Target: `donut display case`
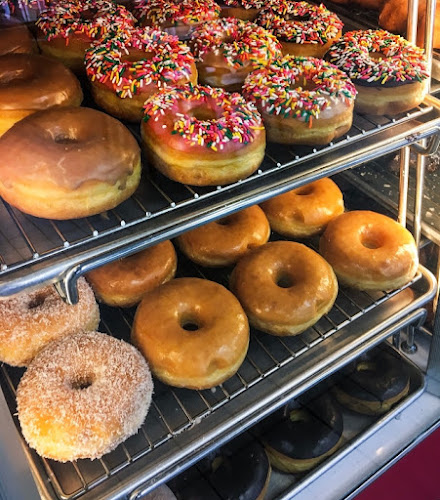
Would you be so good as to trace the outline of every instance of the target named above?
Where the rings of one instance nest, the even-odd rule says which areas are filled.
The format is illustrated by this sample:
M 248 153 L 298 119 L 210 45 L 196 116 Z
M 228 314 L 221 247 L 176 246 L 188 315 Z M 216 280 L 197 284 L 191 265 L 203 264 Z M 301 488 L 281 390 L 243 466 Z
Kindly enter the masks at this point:
M 2 364 L 0 368 L 0 413 L 3 423 L 0 432 L 0 453 L 3 469 L 0 473 L 0 498 L 95 499 L 141 499 L 162 483 L 179 484 L 179 474 L 244 432 L 249 431 L 292 399 L 300 396 L 319 383 L 325 383 L 355 359 L 387 339 L 392 339 L 396 354 L 401 339 L 408 351 L 415 350 L 413 338 L 426 321 L 427 311 L 438 290 L 435 268 L 428 263 L 420 266 L 411 282 L 391 291 L 363 291 L 341 286 L 333 307 L 312 326 L 296 336 L 272 336 L 252 327 L 248 354 L 235 375 L 211 389 L 193 390 L 168 386 L 156 379 L 150 410 L 139 432 L 99 459 L 84 459 L 63 463 L 41 457 L 27 445 L 21 433 L 17 412 L 16 391 L 25 369 Z M 77 304 L 79 279 L 97 268 L 180 235 L 188 231 L 322 178 L 332 176 L 343 192 L 347 210 L 372 209 L 413 222 L 415 238 L 418 244 L 422 235 L 440 244 L 428 229 L 430 215 L 422 215 L 422 208 L 424 169 L 419 167 L 414 175 L 399 160 L 400 178 L 391 172 L 394 184 L 389 181 L 386 172 L 379 172 L 371 183 L 369 175 L 401 150 L 410 151 L 418 163 L 423 156 L 435 153 L 440 143 L 440 102 L 436 96 L 437 82 L 433 80 L 431 92 L 420 105 L 402 114 L 373 116 L 355 113 L 351 130 L 325 146 L 291 146 L 268 143 L 263 161 L 257 170 L 247 178 L 223 186 L 199 187 L 175 182 L 162 175 L 142 157 L 142 179 L 135 193 L 116 207 L 100 214 L 82 218 L 61 220 L 43 219 L 29 215 L 0 199 L 0 299 L 51 284 L 67 304 Z M 265 498 L 306 498 L 315 481 L 324 481 L 328 471 L 351 456 L 355 449 L 427 393 L 423 373 L 436 374 L 436 368 L 426 367 L 428 355 L 435 361 L 437 344 L 429 351 L 430 334 L 423 330 L 423 360 L 416 366 L 410 361 L 404 361 L 411 372 L 410 394 L 384 416 L 376 419 L 364 418 L 354 434 L 358 436 L 301 481 L 275 474 Z M 129 342 L 136 309 L 112 307 L 100 303 L 101 322 L 98 330 Z M 229 288 L 232 266 L 219 269 L 199 267 L 178 251 L 177 278 L 194 277 L 211 280 Z M 362 9 L 350 9 L 328 2 L 328 7 L 337 12 L 348 29 L 377 27 L 377 15 L 365 15 Z M 346 497 L 393 461 L 389 455 L 383 462 L 376 461 L 376 468 L 355 476 L 344 494 L 328 492 L 328 499 Z M 31 9 L 20 1 L 15 7 L 25 22 L 30 23 L 43 2 L 35 2 Z M 420 436 L 439 425 L 438 420 L 422 423 L 414 431 Z M 84 91 L 83 106 L 96 107 L 85 82 L 81 80 Z M 417 441 L 412 435 L 393 452 L 395 457 Z M 138 124 L 124 123 L 138 142 L 142 141 Z M 318 252 L 320 238 L 314 237 L 307 241 L 308 246 Z M 396 193 L 394 200 L 389 201 L 386 189 Z M 285 239 L 272 232 L 271 241 Z M 434 323 L 435 340 L 439 323 Z M 436 218 L 436 209 L 427 211 Z M 436 191 L 428 183 L 427 192 Z M 396 188 L 400 181 L 400 196 Z

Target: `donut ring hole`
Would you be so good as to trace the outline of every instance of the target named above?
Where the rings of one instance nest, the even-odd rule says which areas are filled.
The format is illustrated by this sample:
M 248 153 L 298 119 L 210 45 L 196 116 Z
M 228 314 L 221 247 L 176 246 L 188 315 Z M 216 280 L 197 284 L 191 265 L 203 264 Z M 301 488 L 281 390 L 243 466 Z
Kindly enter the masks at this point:
M 97 8 L 91 7 L 87 8 L 82 11 L 81 16 L 82 20 L 86 21 L 92 21 L 99 17 L 99 12 Z
M 223 226 L 229 226 L 233 224 L 234 222 L 234 216 L 232 215 L 223 218 L 217 221 L 216 221 L 218 225 Z
M 295 283 L 293 277 L 290 273 L 283 271 L 282 271 L 278 273 L 278 274 L 275 281 L 276 285 L 281 288 L 291 288 Z
M 384 243 L 384 240 L 382 235 L 376 231 L 370 230 L 361 234 L 361 243 L 363 247 L 374 250 L 382 247 Z
M 42 306 L 48 297 L 49 296 L 49 292 L 37 292 L 31 299 L 27 306 L 29 310 L 36 309 Z
M 196 120 L 203 121 L 211 121 L 219 118 L 219 117 L 215 110 L 209 107 L 203 106 L 198 106 L 196 107 L 195 107 L 189 112 L 190 116 L 194 117 Z
M 301 16 L 299 15 L 290 15 L 288 14 L 285 18 L 285 20 L 292 24 L 295 23 L 303 23 L 307 22 L 311 20 L 311 16 L 310 13 L 305 13 L 305 14 Z
M 138 51 L 131 51 L 127 54 L 122 55 L 121 58 L 121 63 L 135 63 L 144 60 L 144 61 L 148 61 L 152 59 L 153 57 L 153 53 L 151 52 L 145 52 L 137 50 Z
M 58 144 L 76 144 L 79 142 L 77 138 L 73 137 L 69 137 L 68 135 L 61 134 L 54 137 L 54 142 Z
M 80 375 L 76 378 L 71 381 L 70 385 L 73 390 L 84 390 L 88 388 L 93 384 L 94 380 L 91 374 L 87 374 L 89 375 Z
M 311 91 L 316 90 L 317 86 L 314 82 L 313 80 L 304 78 L 305 77 L 299 76 L 295 81 L 290 83 L 289 88 L 290 91 L 294 91 L 298 89 L 300 89 L 303 91 Z
M 306 185 L 296 190 L 295 194 L 299 196 L 307 196 L 313 194 L 315 191 L 314 187 L 309 185 Z
M 369 54 L 369 58 L 374 61 L 378 61 L 386 59 L 390 59 L 389 58 L 387 55 L 380 51 L 370 51 Z
M 201 322 L 199 319 L 191 315 L 184 315 L 180 318 L 179 322 L 182 329 L 188 332 L 196 332 L 202 327 Z

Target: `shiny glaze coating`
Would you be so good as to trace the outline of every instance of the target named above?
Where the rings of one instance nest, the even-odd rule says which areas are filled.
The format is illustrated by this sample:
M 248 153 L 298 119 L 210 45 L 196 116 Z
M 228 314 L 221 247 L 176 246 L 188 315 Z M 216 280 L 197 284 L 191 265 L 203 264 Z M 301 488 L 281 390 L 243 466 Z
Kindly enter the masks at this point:
M 7 24 L 3 26 L 0 26 L 0 56 L 11 53 L 35 53 L 37 48 L 36 43 L 27 27 L 25 25 L 16 23 L 18 24 Z

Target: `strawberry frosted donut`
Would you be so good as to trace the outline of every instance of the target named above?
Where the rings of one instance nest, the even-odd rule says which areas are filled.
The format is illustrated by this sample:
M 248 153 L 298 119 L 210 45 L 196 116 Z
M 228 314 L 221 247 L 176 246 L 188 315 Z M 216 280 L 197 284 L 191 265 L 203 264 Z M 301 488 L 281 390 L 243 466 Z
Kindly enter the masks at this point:
M 86 72 L 91 84 L 92 93 L 96 103 L 108 112 L 116 117 L 134 121 L 141 121 L 143 114 L 143 105 L 146 99 L 163 86 L 184 84 L 188 82 L 197 84 L 197 72 L 193 56 L 187 46 L 180 42 L 177 38 L 159 30 L 148 28 L 131 28 L 116 36 L 107 38 L 94 44 L 91 48 L 86 51 Z
M 268 4 L 268 2 L 264 0 L 224 0 L 220 2 L 221 9 L 221 17 L 235 17 L 244 20 L 254 21 L 257 16 L 262 8 Z
M 84 65 L 84 55 L 86 50 L 94 40 L 98 40 L 109 34 L 123 30 L 128 26 L 134 26 L 135 18 L 123 7 L 106 0 L 86 0 L 79 2 L 72 0 L 58 0 L 49 5 L 48 9 L 42 13 L 37 21 L 39 46 L 43 54 L 60 59 L 65 65 L 76 71 L 83 71 Z
M 221 7 L 212 0 L 136 0 L 133 11 L 142 26 L 152 26 L 166 31 L 170 34 L 178 36 L 181 40 L 187 38 L 190 30 L 196 26 L 211 21 L 219 16 Z
M 265 132 L 260 115 L 252 103 L 248 103 L 241 95 L 203 86 L 182 86 L 162 89 L 145 103 L 145 117 L 141 127 L 143 148 L 153 165 L 166 176 L 178 182 L 199 186 L 228 184 L 248 176 L 255 171 L 263 160 L 265 148 Z
M 332 43 L 340 37 L 343 24 L 336 14 L 329 11 L 323 4 L 317 5 L 312 5 L 306 2 L 290 2 L 282 0 L 262 10 L 257 20 L 259 24 L 273 33 L 280 42 L 283 48 L 283 53 L 301 56 L 323 57 Z
M 268 64 L 275 59 L 282 56 L 281 47 L 276 38 L 263 28 L 252 23 L 233 18 L 222 18 L 199 26 L 191 34 L 191 46 L 196 59 L 200 83 L 211 86 L 224 88 L 229 91 L 239 91 L 247 75 L 252 71 Z
M 298 144 L 315 145 L 326 144 L 346 133 L 351 127 L 356 90 L 347 75 L 322 59 L 287 56 L 286 57 L 250 74 L 246 79 L 243 88 L 245 98 L 254 102 L 263 117 L 269 141 L 286 144 Z
M 335 44 L 331 47 L 326 58 L 346 73 L 353 81 L 358 92 L 355 107 L 357 112 L 377 115 L 402 113 L 409 110 L 421 103 L 427 93 L 429 74 L 423 50 L 410 43 L 401 36 L 392 34 L 384 30 L 349 31 Z

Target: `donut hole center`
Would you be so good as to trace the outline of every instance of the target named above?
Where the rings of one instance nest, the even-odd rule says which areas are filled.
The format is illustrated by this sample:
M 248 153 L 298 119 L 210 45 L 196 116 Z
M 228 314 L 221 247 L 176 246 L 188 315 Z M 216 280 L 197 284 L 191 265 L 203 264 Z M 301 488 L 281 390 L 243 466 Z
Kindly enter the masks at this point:
M 211 121 L 217 119 L 218 117 L 217 113 L 212 109 L 208 107 L 204 106 L 200 106 L 193 108 L 190 113 L 191 116 L 200 121 Z
M 370 51 L 369 54 L 369 58 L 374 61 L 384 60 L 385 59 L 389 59 L 387 55 L 380 51 Z
M 198 331 L 201 327 L 201 325 L 200 321 L 193 317 L 187 316 L 185 316 L 180 319 L 180 325 L 182 329 L 188 332 L 194 332 Z
M 314 191 L 313 187 L 311 186 L 307 186 L 307 185 L 300 188 L 298 188 L 295 192 L 295 194 L 299 196 L 306 196 L 311 195 Z
M 229 226 L 233 224 L 234 222 L 234 216 L 232 215 L 223 218 L 217 221 L 217 224 L 221 226 Z
M 293 24 L 294 23 L 303 23 L 307 22 L 311 20 L 311 15 L 309 14 L 305 14 L 301 16 L 297 15 L 287 15 L 285 18 L 287 21 Z
M 90 387 L 93 383 L 93 379 L 91 375 L 83 375 L 85 376 L 80 376 L 77 378 L 71 381 L 71 388 L 74 390 L 84 390 Z
M 146 60 L 148 61 L 152 59 L 153 57 L 153 53 L 151 52 L 145 52 L 141 51 L 137 50 L 139 51 L 131 51 L 127 54 L 124 54 L 121 58 L 121 62 L 124 63 L 134 63 L 138 62 L 142 60 Z
M 316 85 L 311 79 L 307 79 L 303 77 L 298 77 L 296 80 L 290 83 L 289 88 L 290 91 L 294 91 L 298 89 L 300 89 L 303 91 L 311 91 L 315 90 L 317 86 Z
M 44 292 L 37 292 L 32 298 L 27 307 L 28 307 L 29 310 L 36 309 L 42 306 L 46 300 L 48 296 L 48 293 Z
M 294 285 L 294 281 L 291 275 L 287 273 L 283 272 L 282 272 L 278 274 L 278 275 L 275 282 L 278 287 L 288 289 L 286 288 L 290 288 Z
M 58 134 L 58 135 L 54 137 L 54 142 L 58 144 L 65 144 L 63 145 L 70 144 L 76 144 L 79 142 L 77 138 L 69 136 L 68 134 Z
M 85 21 L 92 21 L 98 17 L 99 17 L 99 12 L 97 8 L 91 7 L 90 8 L 84 9 L 81 14 L 81 18 Z
M 361 239 L 361 243 L 365 248 L 374 250 L 379 248 L 383 246 L 383 240 L 381 236 L 381 235 L 371 232 L 369 232 L 362 235 Z

